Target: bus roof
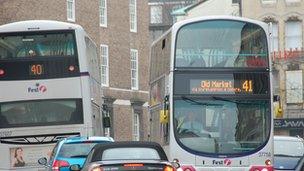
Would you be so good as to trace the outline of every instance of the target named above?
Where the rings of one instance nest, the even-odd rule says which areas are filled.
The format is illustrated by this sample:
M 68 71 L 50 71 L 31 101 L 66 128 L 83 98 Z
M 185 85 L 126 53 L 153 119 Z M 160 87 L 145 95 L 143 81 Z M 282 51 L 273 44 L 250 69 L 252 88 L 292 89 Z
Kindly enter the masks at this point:
M 198 22 L 204 20 L 230 20 L 241 21 L 248 22 L 260 25 L 264 27 L 265 27 L 268 25 L 264 22 L 247 18 L 243 17 L 240 17 L 228 15 L 213 15 L 211 16 L 205 16 L 192 18 L 184 20 L 178 22 L 173 25 L 173 28 L 178 28 L 189 23 Z
M 211 16 L 204 16 L 192 18 L 180 21 L 176 23 L 172 26 L 172 31 L 173 35 L 175 35 L 179 29 L 185 25 L 192 23 L 203 21 L 214 20 L 230 20 L 235 21 L 248 22 L 259 25 L 267 32 L 268 30 L 269 32 L 267 24 L 264 22 L 247 18 L 243 17 L 232 16 L 228 15 L 213 15 Z
M 57 30 L 74 30 L 78 29 L 83 30 L 83 28 L 79 25 L 65 22 L 50 20 L 26 20 L 28 21 L 23 21 L 15 22 L 3 25 L 0 26 L 0 33 L 18 32 L 37 31 Z
M 153 46 L 159 41 L 163 39 L 166 35 L 167 34 L 172 31 L 174 33 L 181 27 L 187 24 L 201 21 L 212 20 L 228 20 L 241 21 L 248 22 L 260 25 L 261 26 L 266 30 L 267 30 L 267 24 L 264 22 L 247 18 L 228 15 L 213 15 L 209 16 L 206 16 L 196 17 L 180 21 L 173 24 L 173 26 L 164 33 L 162 35 L 152 42 L 151 46 Z

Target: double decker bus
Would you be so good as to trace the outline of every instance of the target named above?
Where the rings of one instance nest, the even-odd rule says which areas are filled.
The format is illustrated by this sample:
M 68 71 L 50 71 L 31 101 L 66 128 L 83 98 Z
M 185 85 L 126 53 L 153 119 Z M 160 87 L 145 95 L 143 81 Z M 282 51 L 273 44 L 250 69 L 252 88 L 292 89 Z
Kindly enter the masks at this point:
M 38 170 L 38 165 L 37 160 L 41 157 L 47 157 L 48 152 L 54 145 L 58 139 L 70 136 L 80 136 L 102 135 L 101 114 L 100 116 L 101 97 L 99 65 L 96 46 L 81 26 L 73 24 L 56 21 L 40 20 L 31 20 L 12 23 L 0 26 L 0 143 L 0 151 L 1 155 L 0 166 L 0 170 L 28 170 L 33 171 Z M 16 164 L 14 162 L 17 155 L 22 155 L 23 160 Z
M 162 144 L 167 154 L 171 160 L 178 159 L 184 170 L 191 171 L 207 170 L 272 171 L 273 153 L 273 126 L 271 76 L 271 68 L 269 55 L 270 29 L 271 25 L 250 19 L 230 16 L 210 16 L 190 19 L 176 23 L 156 41 L 151 45 L 150 74 L 150 113 L 151 117 L 150 134 L 151 140 Z

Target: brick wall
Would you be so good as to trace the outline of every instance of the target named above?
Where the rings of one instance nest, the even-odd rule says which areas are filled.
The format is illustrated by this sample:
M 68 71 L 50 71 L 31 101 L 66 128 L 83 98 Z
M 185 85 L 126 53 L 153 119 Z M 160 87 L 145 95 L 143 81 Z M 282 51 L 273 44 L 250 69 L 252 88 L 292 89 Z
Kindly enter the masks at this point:
M 109 72 L 110 76 L 109 83 L 109 87 L 104 87 L 104 97 L 116 100 L 123 99 L 123 100 L 140 102 L 141 105 L 148 101 L 148 84 L 149 54 L 148 29 L 149 19 L 148 0 L 137 0 L 137 33 L 130 32 L 129 15 L 129 0 L 107 0 L 107 15 L 108 15 L 106 28 L 99 26 L 99 0 L 76 0 L 75 11 L 76 24 L 80 24 L 95 42 L 99 49 L 100 44 L 107 44 L 109 48 Z M 66 0 L 0 0 L 0 24 L 4 24 L 17 21 L 36 19 L 58 20 L 67 22 L 67 7 Z M 114 138 L 118 140 L 132 140 L 132 126 L 133 110 L 131 105 L 113 105 Z M 138 49 L 139 73 L 139 91 L 131 91 L 130 49 Z M 148 132 L 149 118 L 147 107 L 142 106 L 141 121 L 141 131 L 142 139 L 147 139 Z

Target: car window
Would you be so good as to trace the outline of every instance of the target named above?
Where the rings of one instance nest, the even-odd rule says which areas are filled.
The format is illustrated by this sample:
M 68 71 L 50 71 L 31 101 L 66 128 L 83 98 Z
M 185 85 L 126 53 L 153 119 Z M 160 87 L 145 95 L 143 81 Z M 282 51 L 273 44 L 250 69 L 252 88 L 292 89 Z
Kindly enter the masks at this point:
M 95 154 L 95 149 L 93 148 L 89 153 L 84 163 L 83 169 L 84 168 L 88 166 L 86 165 L 90 165 L 89 164 L 92 160 L 94 152 Z
M 119 160 L 146 159 L 150 159 L 159 160 L 160 158 L 159 154 L 158 153 L 155 149 L 149 148 L 145 148 L 129 147 L 126 147 L 122 148 L 114 148 L 106 149 L 102 154 L 102 160 Z
M 274 154 L 276 155 L 280 155 L 297 156 L 303 156 L 304 152 L 304 146 L 303 142 L 299 141 L 295 141 L 281 140 L 275 140 L 274 143 Z
M 58 141 L 54 147 L 51 153 L 49 163 L 50 165 L 52 163 L 56 154 L 56 153 L 58 150 L 59 145 L 61 141 Z
M 58 156 L 61 157 L 67 158 L 71 158 L 76 157 L 74 158 L 81 157 L 86 157 L 90 151 L 97 143 L 95 142 L 93 143 L 73 143 L 63 144 L 59 152 Z

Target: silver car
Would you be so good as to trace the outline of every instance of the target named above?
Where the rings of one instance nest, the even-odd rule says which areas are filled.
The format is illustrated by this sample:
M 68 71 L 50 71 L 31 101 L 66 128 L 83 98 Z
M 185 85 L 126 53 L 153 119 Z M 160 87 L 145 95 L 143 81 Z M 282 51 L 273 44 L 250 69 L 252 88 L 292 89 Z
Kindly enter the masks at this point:
M 303 139 L 298 137 L 284 136 L 274 136 L 274 169 L 277 171 L 304 171 L 303 162 L 304 164 L 304 156 L 303 158 L 304 152 L 304 143 Z

